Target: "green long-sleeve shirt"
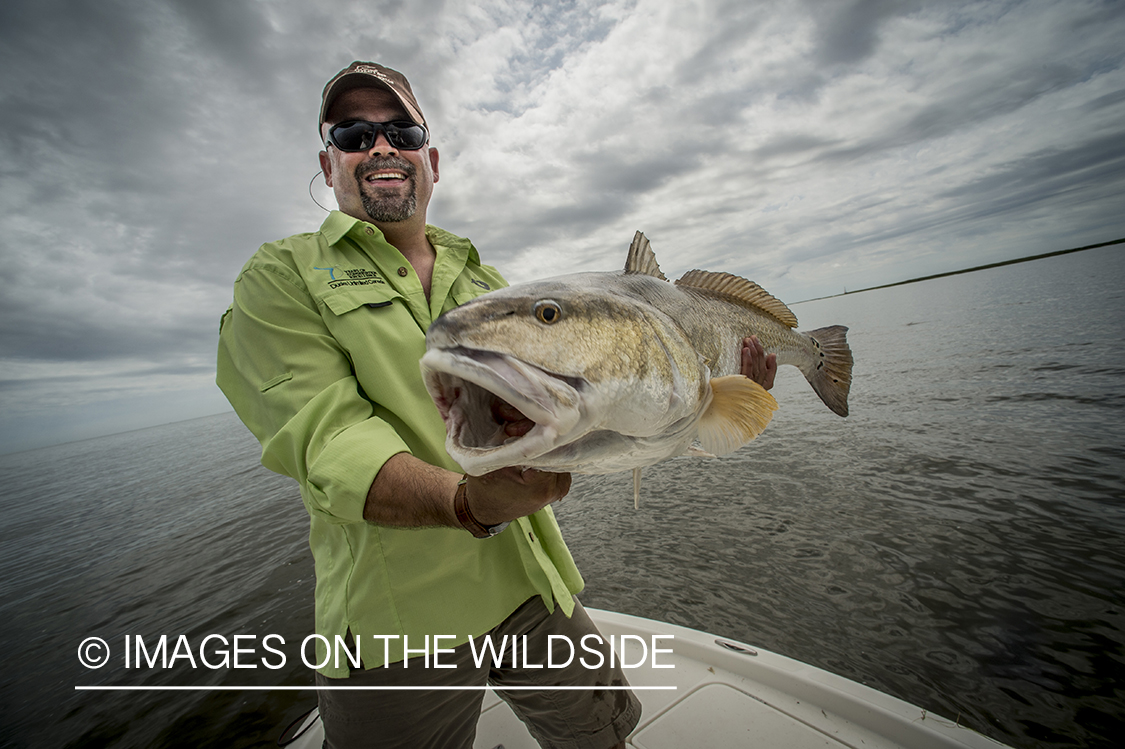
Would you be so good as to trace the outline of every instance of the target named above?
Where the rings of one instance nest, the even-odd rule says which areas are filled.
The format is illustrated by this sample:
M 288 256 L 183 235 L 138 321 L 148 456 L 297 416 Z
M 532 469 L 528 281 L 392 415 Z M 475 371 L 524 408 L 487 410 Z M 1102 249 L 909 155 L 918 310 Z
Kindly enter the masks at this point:
M 429 226 L 426 234 L 437 252 L 429 301 L 411 266 L 373 225 L 333 211 L 318 231 L 263 245 L 242 270 L 234 286 L 234 303 L 222 318 L 216 381 L 244 423 L 262 443 L 262 464 L 297 481 L 311 521 L 310 542 L 316 569 L 316 631 L 330 640 L 349 632 L 359 640 L 366 669 L 384 664 L 384 642 L 389 643 L 388 663 L 402 660 L 405 635 L 412 651 L 423 647 L 423 637 L 442 635 L 441 648 L 456 646 L 496 626 L 529 597 L 540 595 L 551 610 L 556 600 L 568 615 L 583 584 L 549 507 L 515 522 L 496 537 L 480 541 L 463 530 L 448 528 L 402 529 L 369 524 L 361 517 L 368 490 L 386 459 L 405 451 L 431 464 L 460 471 L 444 449 L 445 427 L 423 384 L 418 363 L 425 350 L 425 331 L 439 314 L 506 283 L 494 268 L 483 265 L 470 241 Z M 338 667 L 331 661 L 319 671 L 329 677 L 347 676 L 346 659 Z M 318 646 L 318 663 L 327 653 Z

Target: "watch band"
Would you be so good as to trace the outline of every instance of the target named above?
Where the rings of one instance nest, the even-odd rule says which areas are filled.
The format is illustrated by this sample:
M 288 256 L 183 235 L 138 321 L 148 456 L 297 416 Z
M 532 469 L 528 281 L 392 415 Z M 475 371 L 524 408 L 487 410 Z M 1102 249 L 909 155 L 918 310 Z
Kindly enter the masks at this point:
M 465 529 L 478 539 L 486 539 L 498 534 L 508 526 L 510 521 L 506 521 L 492 526 L 487 526 L 479 522 L 472 514 L 467 501 L 467 488 L 468 474 L 465 474 L 458 483 L 454 499 L 454 509 L 458 520 Z

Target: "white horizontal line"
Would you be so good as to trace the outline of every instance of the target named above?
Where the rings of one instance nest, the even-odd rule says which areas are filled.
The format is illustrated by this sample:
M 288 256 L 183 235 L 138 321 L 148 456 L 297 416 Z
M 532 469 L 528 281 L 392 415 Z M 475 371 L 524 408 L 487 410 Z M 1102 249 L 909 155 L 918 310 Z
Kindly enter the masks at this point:
M 341 686 L 150 686 L 75 686 L 75 691 L 336 691 L 340 690 L 423 691 L 482 691 L 486 690 L 503 691 L 561 690 L 566 691 L 605 691 L 678 690 L 676 686 L 548 686 L 377 686 Z

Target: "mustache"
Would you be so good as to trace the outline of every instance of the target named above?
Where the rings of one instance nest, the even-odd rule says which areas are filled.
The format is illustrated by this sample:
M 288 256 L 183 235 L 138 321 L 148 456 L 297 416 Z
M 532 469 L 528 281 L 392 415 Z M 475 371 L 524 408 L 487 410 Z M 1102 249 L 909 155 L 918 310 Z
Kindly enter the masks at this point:
M 409 162 L 399 156 L 380 156 L 368 160 L 357 165 L 354 174 L 357 181 L 361 183 L 368 174 L 387 169 L 395 169 L 403 172 L 409 178 L 414 178 L 417 169 Z

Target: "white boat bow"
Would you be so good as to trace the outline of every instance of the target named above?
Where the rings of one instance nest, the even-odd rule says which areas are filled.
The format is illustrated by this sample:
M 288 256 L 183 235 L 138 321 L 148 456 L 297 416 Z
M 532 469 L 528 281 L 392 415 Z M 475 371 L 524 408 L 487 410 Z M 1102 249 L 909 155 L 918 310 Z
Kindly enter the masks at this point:
M 684 749 L 692 747 L 767 747 L 771 749 L 820 749 L 842 747 L 857 749 L 1002 749 L 1006 746 L 951 720 L 835 674 L 765 650 L 676 625 L 597 609 L 586 609 L 606 639 L 612 637 L 626 666 L 644 661 L 643 665 L 624 670 L 644 708 L 641 720 L 626 744 L 636 749 Z M 486 691 L 473 749 L 538 749 L 538 745 L 509 707 L 491 690 Z M 315 710 L 291 727 L 278 743 L 291 749 L 319 749 L 324 734 Z M 641 643 L 651 644 L 653 636 L 668 636 L 657 641 L 661 651 L 657 657 L 642 658 Z

